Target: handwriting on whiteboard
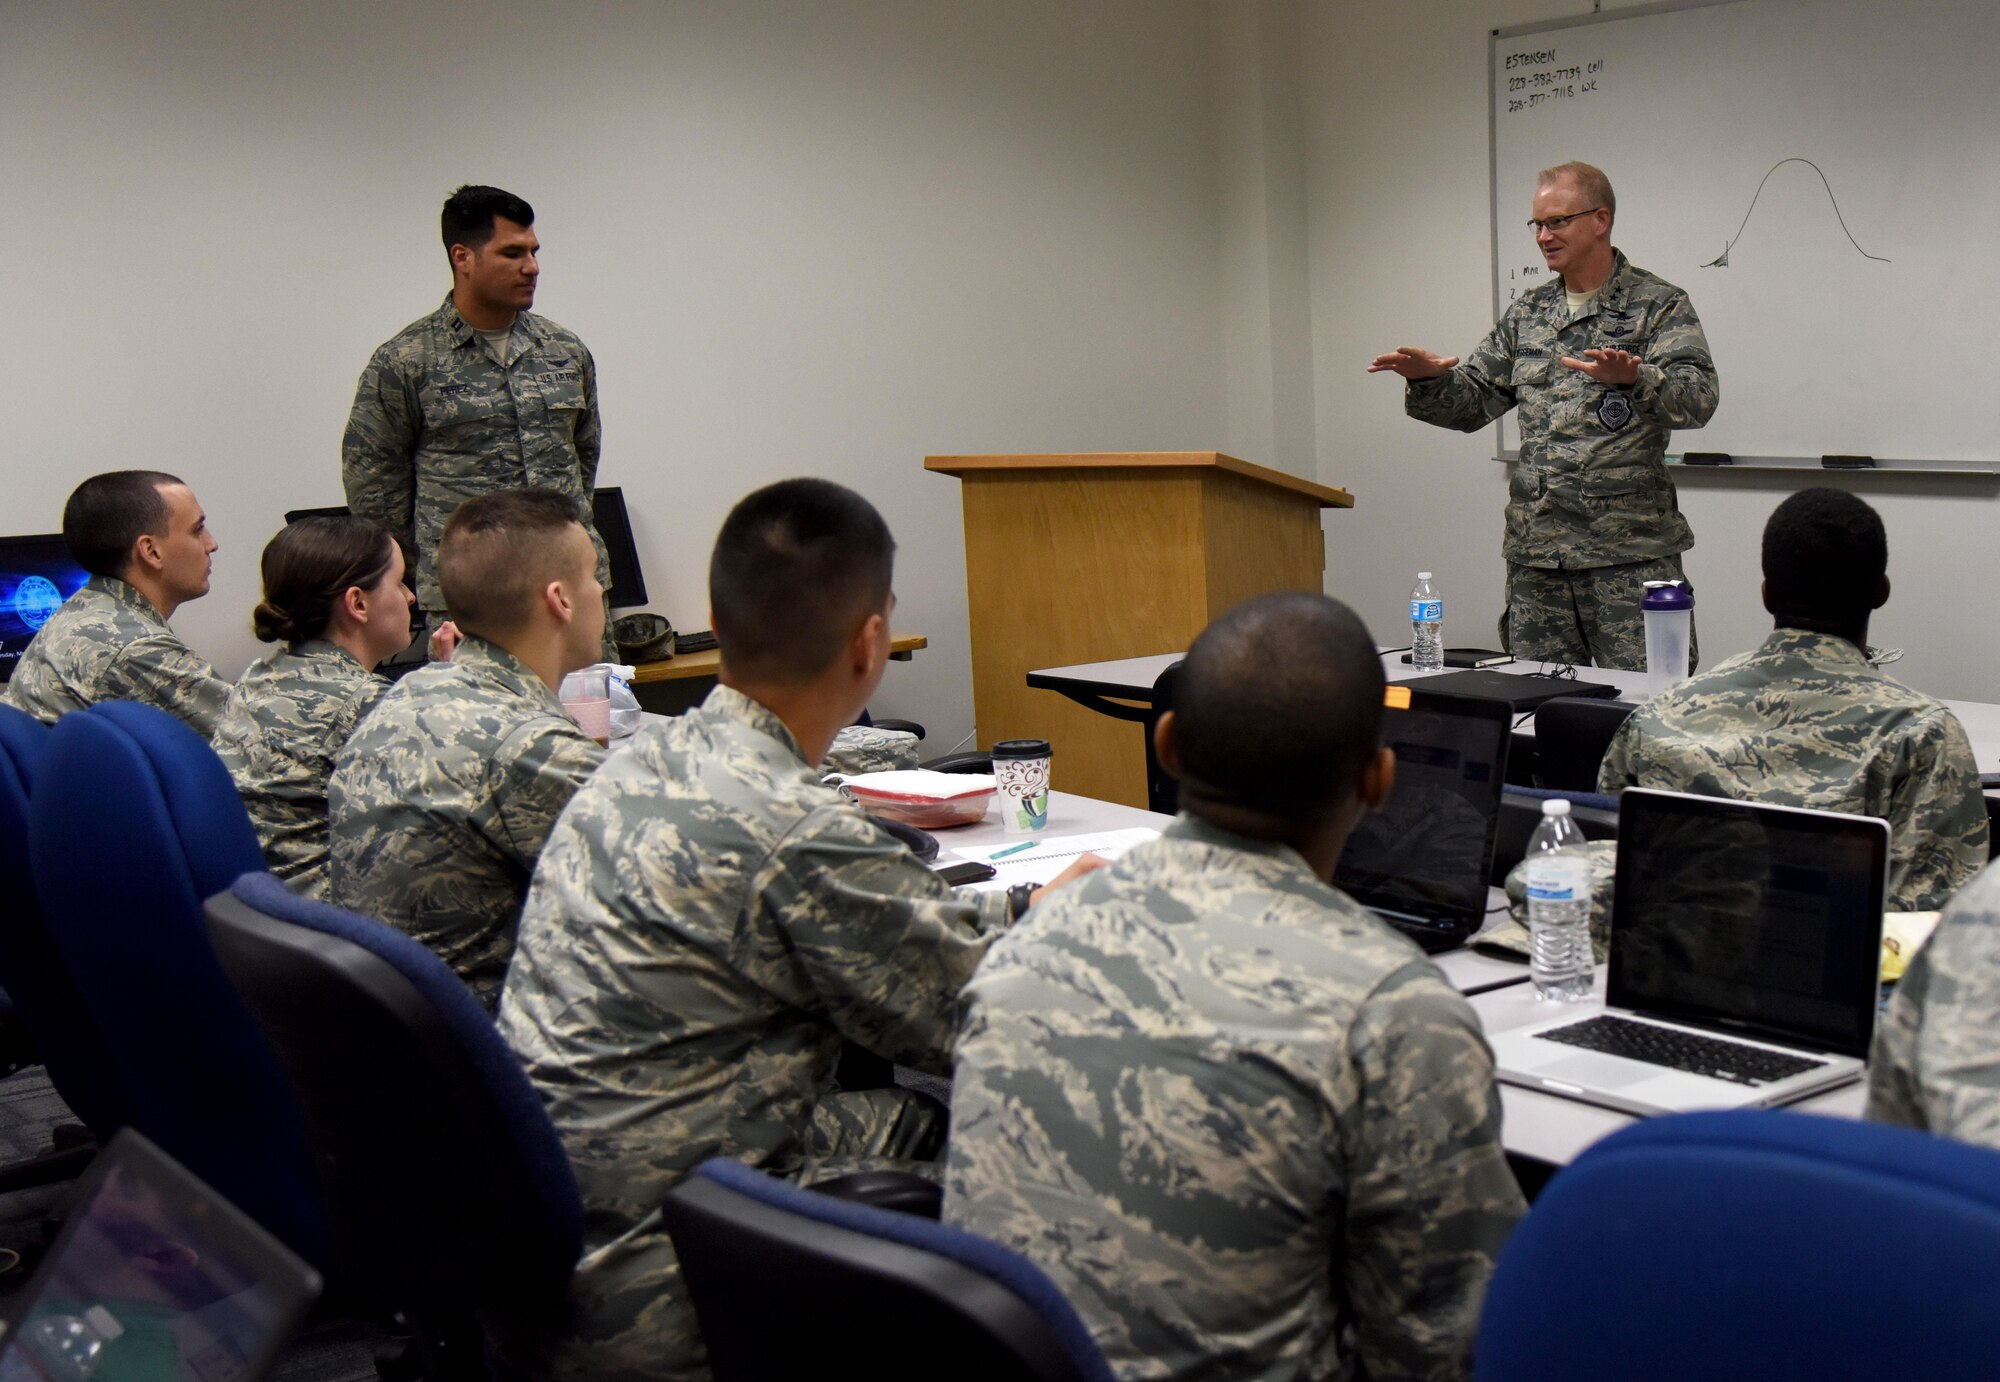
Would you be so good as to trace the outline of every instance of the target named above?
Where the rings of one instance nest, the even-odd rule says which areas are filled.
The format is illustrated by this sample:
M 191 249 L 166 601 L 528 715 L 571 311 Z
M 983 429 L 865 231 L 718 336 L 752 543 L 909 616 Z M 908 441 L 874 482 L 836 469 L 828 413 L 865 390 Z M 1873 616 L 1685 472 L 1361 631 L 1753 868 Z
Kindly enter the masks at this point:
M 1508 54 L 1504 61 L 1506 89 L 1506 113 L 1513 114 L 1532 110 L 1548 104 L 1586 98 L 1598 92 L 1600 80 L 1606 64 L 1602 58 L 1564 65 L 1555 48 Z

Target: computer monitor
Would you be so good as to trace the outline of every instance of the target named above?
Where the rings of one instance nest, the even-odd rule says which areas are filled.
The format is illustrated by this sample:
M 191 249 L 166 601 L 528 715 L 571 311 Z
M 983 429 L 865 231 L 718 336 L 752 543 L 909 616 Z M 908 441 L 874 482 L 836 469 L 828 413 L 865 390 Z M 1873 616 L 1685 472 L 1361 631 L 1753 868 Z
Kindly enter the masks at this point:
M 600 487 L 593 494 L 593 519 L 595 528 L 604 542 L 608 554 L 610 579 L 610 605 L 614 608 L 635 608 L 647 602 L 647 592 L 621 487 Z
M 85 583 L 89 576 L 75 561 L 60 535 L 46 534 L 0 538 L 0 682 L 8 681 L 28 643 L 56 609 Z
M 601 487 L 593 493 L 593 525 L 605 544 L 609 561 L 610 603 L 613 608 L 634 608 L 647 603 L 647 591 L 621 487 Z M 288 510 L 285 516 L 287 524 L 309 517 L 345 516 L 351 511 L 343 506 Z

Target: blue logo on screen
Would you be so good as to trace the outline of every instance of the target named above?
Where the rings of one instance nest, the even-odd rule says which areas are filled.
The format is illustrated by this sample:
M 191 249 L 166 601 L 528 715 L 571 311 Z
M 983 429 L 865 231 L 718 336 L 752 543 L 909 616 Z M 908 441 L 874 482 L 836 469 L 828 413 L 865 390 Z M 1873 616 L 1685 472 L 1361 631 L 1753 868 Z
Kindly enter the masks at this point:
M 64 598 L 57 586 L 45 577 L 32 575 L 22 578 L 15 589 L 12 604 L 15 613 L 28 629 L 38 631 L 62 604 Z

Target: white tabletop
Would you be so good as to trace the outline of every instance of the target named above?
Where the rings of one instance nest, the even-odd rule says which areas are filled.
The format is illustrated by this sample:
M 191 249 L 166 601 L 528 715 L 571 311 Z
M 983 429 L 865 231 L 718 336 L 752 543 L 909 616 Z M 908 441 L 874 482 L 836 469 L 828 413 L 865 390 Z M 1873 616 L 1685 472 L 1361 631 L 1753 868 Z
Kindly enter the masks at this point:
M 1635 1121 L 1632 1116 L 1545 1092 L 1503 1084 L 1499 1086 L 1503 1113 L 1502 1141 L 1509 1152 L 1557 1165 L 1566 1164 L 1599 1139 Z M 1469 1000 L 1487 1033 L 1493 1034 L 1571 1012 L 1583 1017 L 1602 1009 L 1606 978 L 1604 968 L 1599 966 L 1595 1000 L 1573 1005 L 1554 1005 L 1539 1000 L 1531 983 L 1480 992 Z M 1787 1106 L 1796 1111 L 1856 1119 L 1861 1118 L 1866 1100 L 1866 1081 L 1846 1085 Z
M 1184 654 L 1166 653 L 1148 656 L 1040 669 L 1029 675 L 1095 683 L 1111 696 L 1123 692 L 1144 698 L 1161 672 Z M 1977 764 L 1982 772 L 2000 772 L 2000 704 L 1946 699 L 1944 703 L 1961 722 L 1971 742 Z M 1648 678 L 1646 672 L 1588 667 L 1576 668 L 1577 678 L 1614 685 L 1621 700 L 1638 703 L 1649 699 Z M 1420 672 L 1400 661 L 1400 651 L 1382 655 L 1384 671 L 1390 680 L 1406 681 L 1441 673 Z M 1490 670 L 1516 674 L 1555 674 L 1560 666 L 1519 660 Z M 1522 732 L 1533 733 L 1532 716 L 1521 726 Z

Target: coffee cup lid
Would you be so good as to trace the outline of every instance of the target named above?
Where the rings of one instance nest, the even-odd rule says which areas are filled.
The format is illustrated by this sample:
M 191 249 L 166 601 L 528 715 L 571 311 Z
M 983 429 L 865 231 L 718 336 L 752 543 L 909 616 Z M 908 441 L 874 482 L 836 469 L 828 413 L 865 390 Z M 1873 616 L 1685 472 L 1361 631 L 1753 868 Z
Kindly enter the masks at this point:
M 991 757 L 998 759 L 1032 759 L 1052 756 L 1051 744 L 1045 739 L 1015 739 L 997 742 L 991 750 Z

